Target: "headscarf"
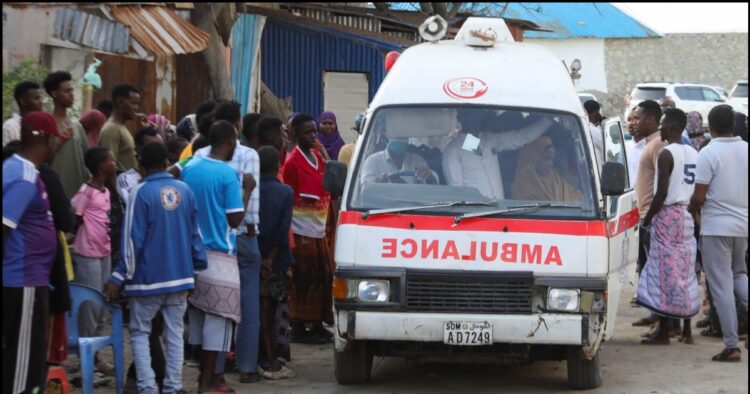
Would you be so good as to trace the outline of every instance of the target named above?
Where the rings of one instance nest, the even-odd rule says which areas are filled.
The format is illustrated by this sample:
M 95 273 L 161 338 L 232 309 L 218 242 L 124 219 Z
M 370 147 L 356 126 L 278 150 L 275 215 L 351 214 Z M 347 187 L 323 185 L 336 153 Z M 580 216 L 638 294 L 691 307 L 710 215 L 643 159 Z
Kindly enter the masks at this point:
M 197 132 L 197 125 L 194 113 L 186 116 L 181 120 L 177 123 L 176 133 L 178 137 L 182 137 L 189 141 L 192 141 L 194 136 Z
M 107 119 L 105 115 L 101 111 L 94 109 L 85 112 L 78 122 L 83 126 L 87 136 L 88 147 L 93 147 L 98 146 L 100 131 Z
M 542 159 L 544 150 L 550 146 L 554 147 L 552 140 L 546 136 L 542 136 L 521 150 L 511 191 L 513 199 L 526 200 L 563 201 L 578 201 L 583 199 L 582 193 L 561 176 L 557 169 L 553 168 L 545 175 L 539 175 L 536 169 L 535 162 Z
M 161 136 L 163 141 L 167 141 L 167 133 L 169 130 L 170 122 L 165 116 L 158 114 L 150 114 L 147 119 Z
M 333 160 L 337 160 L 340 149 L 345 145 L 345 143 L 339 132 L 335 114 L 329 111 L 325 111 L 319 115 L 318 122 L 318 127 L 317 138 L 323 145 L 328 153 L 329 157 Z M 320 123 L 327 120 L 332 120 L 336 125 L 335 131 L 332 135 L 328 136 L 320 132 Z
M 690 144 L 697 150 L 699 150 L 701 144 L 705 138 L 703 133 L 702 126 L 702 117 L 700 113 L 696 111 L 691 111 L 686 114 L 687 118 L 686 129 L 690 140 Z

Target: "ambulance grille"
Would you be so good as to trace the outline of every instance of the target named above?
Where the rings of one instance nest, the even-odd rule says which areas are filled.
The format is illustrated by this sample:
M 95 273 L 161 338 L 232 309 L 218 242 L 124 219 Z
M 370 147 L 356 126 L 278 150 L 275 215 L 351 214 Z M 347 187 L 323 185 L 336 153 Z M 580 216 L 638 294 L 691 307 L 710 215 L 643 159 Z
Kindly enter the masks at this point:
M 413 311 L 448 312 L 478 312 L 502 314 L 523 314 L 532 312 L 533 277 L 531 275 L 506 277 L 493 275 L 489 276 L 471 275 L 438 276 L 432 275 L 407 274 L 406 281 L 406 308 Z

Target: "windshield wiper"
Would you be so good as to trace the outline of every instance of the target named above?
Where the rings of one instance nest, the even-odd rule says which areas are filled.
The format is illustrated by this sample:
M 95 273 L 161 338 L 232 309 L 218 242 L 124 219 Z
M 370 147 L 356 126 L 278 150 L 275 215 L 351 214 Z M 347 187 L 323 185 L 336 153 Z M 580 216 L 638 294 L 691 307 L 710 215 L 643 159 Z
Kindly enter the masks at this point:
M 416 210 L 459 206 L 472 206 L 476 205 L 485 206 L 496 206 L 497 202 L 493 201 L 489 201 L 485 202 L 481 201 L 453 201 L 451 202 L 441 202 L 420 206 L 400 207 L 377 209 L 371 209 L 362 213 L 362 218 L 365 219 L 372 215 L 392 213 L 397 213 Z
M 541 204 L 518 205 L 495 210 L 467 213 L 456 215 L 454 218 L 454 224 L 460 223 L 463 219 L 470 218 L 503 214 L 535 210 L 539 208 L 573 208 L 583 210 L 582 206 L 567 204 L 545 203 L 539 203 Z

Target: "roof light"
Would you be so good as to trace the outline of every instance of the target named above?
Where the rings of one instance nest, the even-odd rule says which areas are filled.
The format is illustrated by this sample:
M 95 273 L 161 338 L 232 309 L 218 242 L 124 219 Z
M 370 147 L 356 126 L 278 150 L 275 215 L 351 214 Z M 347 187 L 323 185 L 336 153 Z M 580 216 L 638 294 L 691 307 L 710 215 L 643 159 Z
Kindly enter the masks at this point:
M 401 53 L 394 51 L 390 51 L 392 52 L 387 53 L 385 57 L 385 68 L 386 74 L 391 69 L 399 57 Z
M 498 42 L 515 42 L 504 20 L 500 18 L 489 18 L 469 17 L 464 23 L 455 38 L 455 40 L 463 41 L 466 45 L 474 47 L 492 47 Z

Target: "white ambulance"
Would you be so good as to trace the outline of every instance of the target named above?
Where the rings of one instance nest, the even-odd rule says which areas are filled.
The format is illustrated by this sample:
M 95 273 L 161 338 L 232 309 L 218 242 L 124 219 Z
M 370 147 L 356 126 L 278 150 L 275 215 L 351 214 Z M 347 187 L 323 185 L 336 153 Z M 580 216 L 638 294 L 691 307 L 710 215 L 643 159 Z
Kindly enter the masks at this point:
M 373 356 L 476 362 L 510 359 L 525 362 L 536 360 L 567 360 L 569 385 L 576 389 L 594 388 L 602 383 L 599 345 L 612 337 L 620 292 L 637 257 L 638 218 L 633 185 L 629 185 L 621 124 L 616 118 L 603 125 L 605 163 L 597 163 L 587 120 L 571 78 L 561 61 L 539 46 L 514 42 L 502 19 L 469 18 L 455 39 L 424 43 L 405 50 L 392 66 L 369 107 L 348 173 L 339 162 L 330 162 L 326 175 L 326 188 L 342 198 L 335 245 L 334 303 L 335 311 L 335 377 L 340 384 L 362 383 L 370 378 Z

